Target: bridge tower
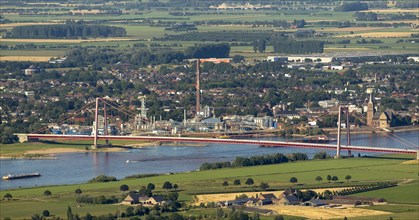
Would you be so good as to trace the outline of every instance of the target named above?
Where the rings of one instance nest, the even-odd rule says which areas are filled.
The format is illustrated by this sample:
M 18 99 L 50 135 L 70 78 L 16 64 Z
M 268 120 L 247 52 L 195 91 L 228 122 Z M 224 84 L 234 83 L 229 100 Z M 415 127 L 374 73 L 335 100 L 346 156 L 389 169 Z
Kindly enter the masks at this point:
M 96 98 L 95 111 L 95 120 L 94 124 L 95 122 L 94 131 L 94 142 L 92 146 L 93 149 L 97 149 L 98 132 L 98 114 L 99 102 L 99 98 Z
M 351 145 L 350 136 L 350 130 L 349 115 L 349 111 L 348 107 L 339 106 L 338 123 L 338 129 L 336 155 L 335 157 L 338 158 L 342 156 L 340 154 L 341 146 L 340 142 L 341 138 L 341 132 L 342 116 L 342 112 L 345 112 L 346 120 L 345 124 L 347 135 L 347 146 L 349 146 Z M 348 150 L 348 156 L 351 156 L 351 152 L 352 151 Z
M 196 61 L 196 118 L 199 118 L 200 112 L 200 61 L 198 58 Z

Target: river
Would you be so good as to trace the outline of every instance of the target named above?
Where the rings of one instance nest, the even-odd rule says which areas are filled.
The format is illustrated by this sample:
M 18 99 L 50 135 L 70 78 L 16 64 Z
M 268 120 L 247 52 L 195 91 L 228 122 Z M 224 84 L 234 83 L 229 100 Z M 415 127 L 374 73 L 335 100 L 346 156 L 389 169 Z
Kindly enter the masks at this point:
M 227 161 L 232 161 L 236 156 L 250 157 L 248 156 L 278 153 L 285 154 L 295 152 L 301 152 L 306 154 L 311 157 L 320 150 L 310 149 L 281 147 L 275 148 L 265 148 L 254 145 L 240 145 L 210 144 L 206 146 L 152 146 L 139 149 L 131 149 L 126 152 L 106 152 L 70 153 L 58 154 L 56 160 L 0 160 L 0 175 L 28 173 L 37 171 L 41 173 L 41 177 L 10 180 L 4 180 L 0 181 L 0 190 L 15 188 L 19 188 L 50 185 L 71 184 L 84 183 L 96 176 L 103 174 L 117 177 L 119 179 L 135 174 L 158 173 L 172 173 L 189 171 L 198 169 L 201 164 L 206 162 Z M 408 149 L 408 147 L 386 136 L 378 134 L 354 134 L 351 139 L 352 145 L 365 146 L 387 147 Z M 412 143 L 419 144 L 419 131 L 404 132 L 396 133 L 396 135 Z M 292 138 L 276 137 L 260 138 L 260 140 L 292 141 Z M 367 153 L 361 152 L 362 155 L 376 155 L 373 153 Z M 327 151 L 330 155 L 334 155 L 335 151 Z M 345 145 L 346 141 L 344 136 L 341 143 Z M 345 150 L 341 154 L 346 155 Z M 353 152 L 356 156 L 359 152 Z

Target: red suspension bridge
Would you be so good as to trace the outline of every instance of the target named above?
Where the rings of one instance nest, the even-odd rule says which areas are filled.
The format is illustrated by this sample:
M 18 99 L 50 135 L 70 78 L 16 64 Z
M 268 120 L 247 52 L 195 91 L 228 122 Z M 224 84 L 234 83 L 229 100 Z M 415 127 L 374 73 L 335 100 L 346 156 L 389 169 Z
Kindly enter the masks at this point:
M 99 135 L 98 128 L 100 126 L 93 126 L 93 135 L 72 135 L 50 134 L 38 134 L 41 132 L 45 132 L 49 128 L 43 128 L 37 131 L 38 133 L 24 134 L 24 138 L 28 141 L 34 141 L 44 139 L 55 139 L 78 140 L 89 140 L 93 141 L 93 147 L 97 147 L 99 140 L 119 140 L 140 141 L 163 142 L 206 143 L 231 144 L 243 144 L 256 145 L 268 147 L 284 147 L 309 148 L 331 150 L 336 150 L 336 157 L 341 157 L 340 150 L 347 150 L 349 155 L 350 155 L 352 151 L 363 152 L 393 153 L 400 154 L 409 154 L 416 155 L 417 159 L 419 159 L 418 151 L 418 146 L 407 141 L 392 133 L 384 134 L 403 144 L 407 148 L 390 148 L 367 146 L 355 146 L 351 145 L 350 134 L 349 113 L 348 109 L 344 107 L 339 107 L 337 144 L 311 143 L 294 142 L 274 141 L 247 139 L 231 139 L 209 138 L 176 137 L 160 136 L 138 136 L 132 135 L 128 136 L 114 135 L 109 135 L 106 128 L 103 134 L 104 135 Z M 135 116 L 136 114 L 127 109 L 123 109 L 120 105 L 115 104 L 108 100 L 97 98 L 95 103 L 91 103 L 87 105 L 95 104 L 95 125 L 97 125 L 99 113 L 99 101 L 103 101 L 105 110 L 104 112 L 105 118 L 104 122 L 105 128 L 107 123 L 106 108 L 105 106 L 108 105 L 112 108 L 122 112 L 128 115 Z M 346 113 L 347 145 L 341 145 L 341 126 L 342 112 Z M 82 109 L 79 113 L 75 112 L 72 116 L 66 117 L 64 121 L 84 111 Z M 146 117 L 140 120 L 147 120 Z

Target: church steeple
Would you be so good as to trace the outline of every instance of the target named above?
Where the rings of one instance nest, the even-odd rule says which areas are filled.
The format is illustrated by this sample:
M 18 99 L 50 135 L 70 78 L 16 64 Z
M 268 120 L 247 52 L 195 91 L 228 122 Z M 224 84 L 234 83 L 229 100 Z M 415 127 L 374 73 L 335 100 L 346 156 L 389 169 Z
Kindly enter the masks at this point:
M 367 105 L 367 125 L 371 127 L 373 126 L 374 107 L 374 104 L 372 98 L 372 93 L 370 93 L 370 97 L 369 101 Z

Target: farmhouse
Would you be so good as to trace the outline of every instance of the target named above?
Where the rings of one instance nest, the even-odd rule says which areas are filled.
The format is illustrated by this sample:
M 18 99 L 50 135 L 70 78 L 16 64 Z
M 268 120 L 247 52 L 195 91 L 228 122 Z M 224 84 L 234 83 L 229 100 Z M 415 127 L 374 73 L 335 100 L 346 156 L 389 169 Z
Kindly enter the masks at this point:
M 145 205 L 146 206 L 161 205 L 165 203 L 167 203 L 170 201 L 164 200 L 166 199 L 162 196 L 156 196 L 150 197 L 142 196 L 138 193 L 130 193 L 122 202 L 122 204 L 128 205 L 137 204 Z
M 136 193 L 132 193 L 128 195 L 121 203 L 125 205 L 138 204 L 139 202 L 140 194 Z
M 327 203 L 321 200 L 317 199 L 313 199 L 309 201 L 307 201 L 301 204 L 301 206 L 308 206 L 315 207 L 327 205 Z
M 280 198 L 278 202 L 278 204 L 283 205 L 298 205 L 300 204 L 298 198 L 294 195 L 284 195 L 280 196 Z
M 139 200 L 139 204 L 152 206 L 155 205 L 162 205 L 162 204 L 167 202 L 164 198 L 163 196 L 154 196 L 152 197 L 140 197 Z

